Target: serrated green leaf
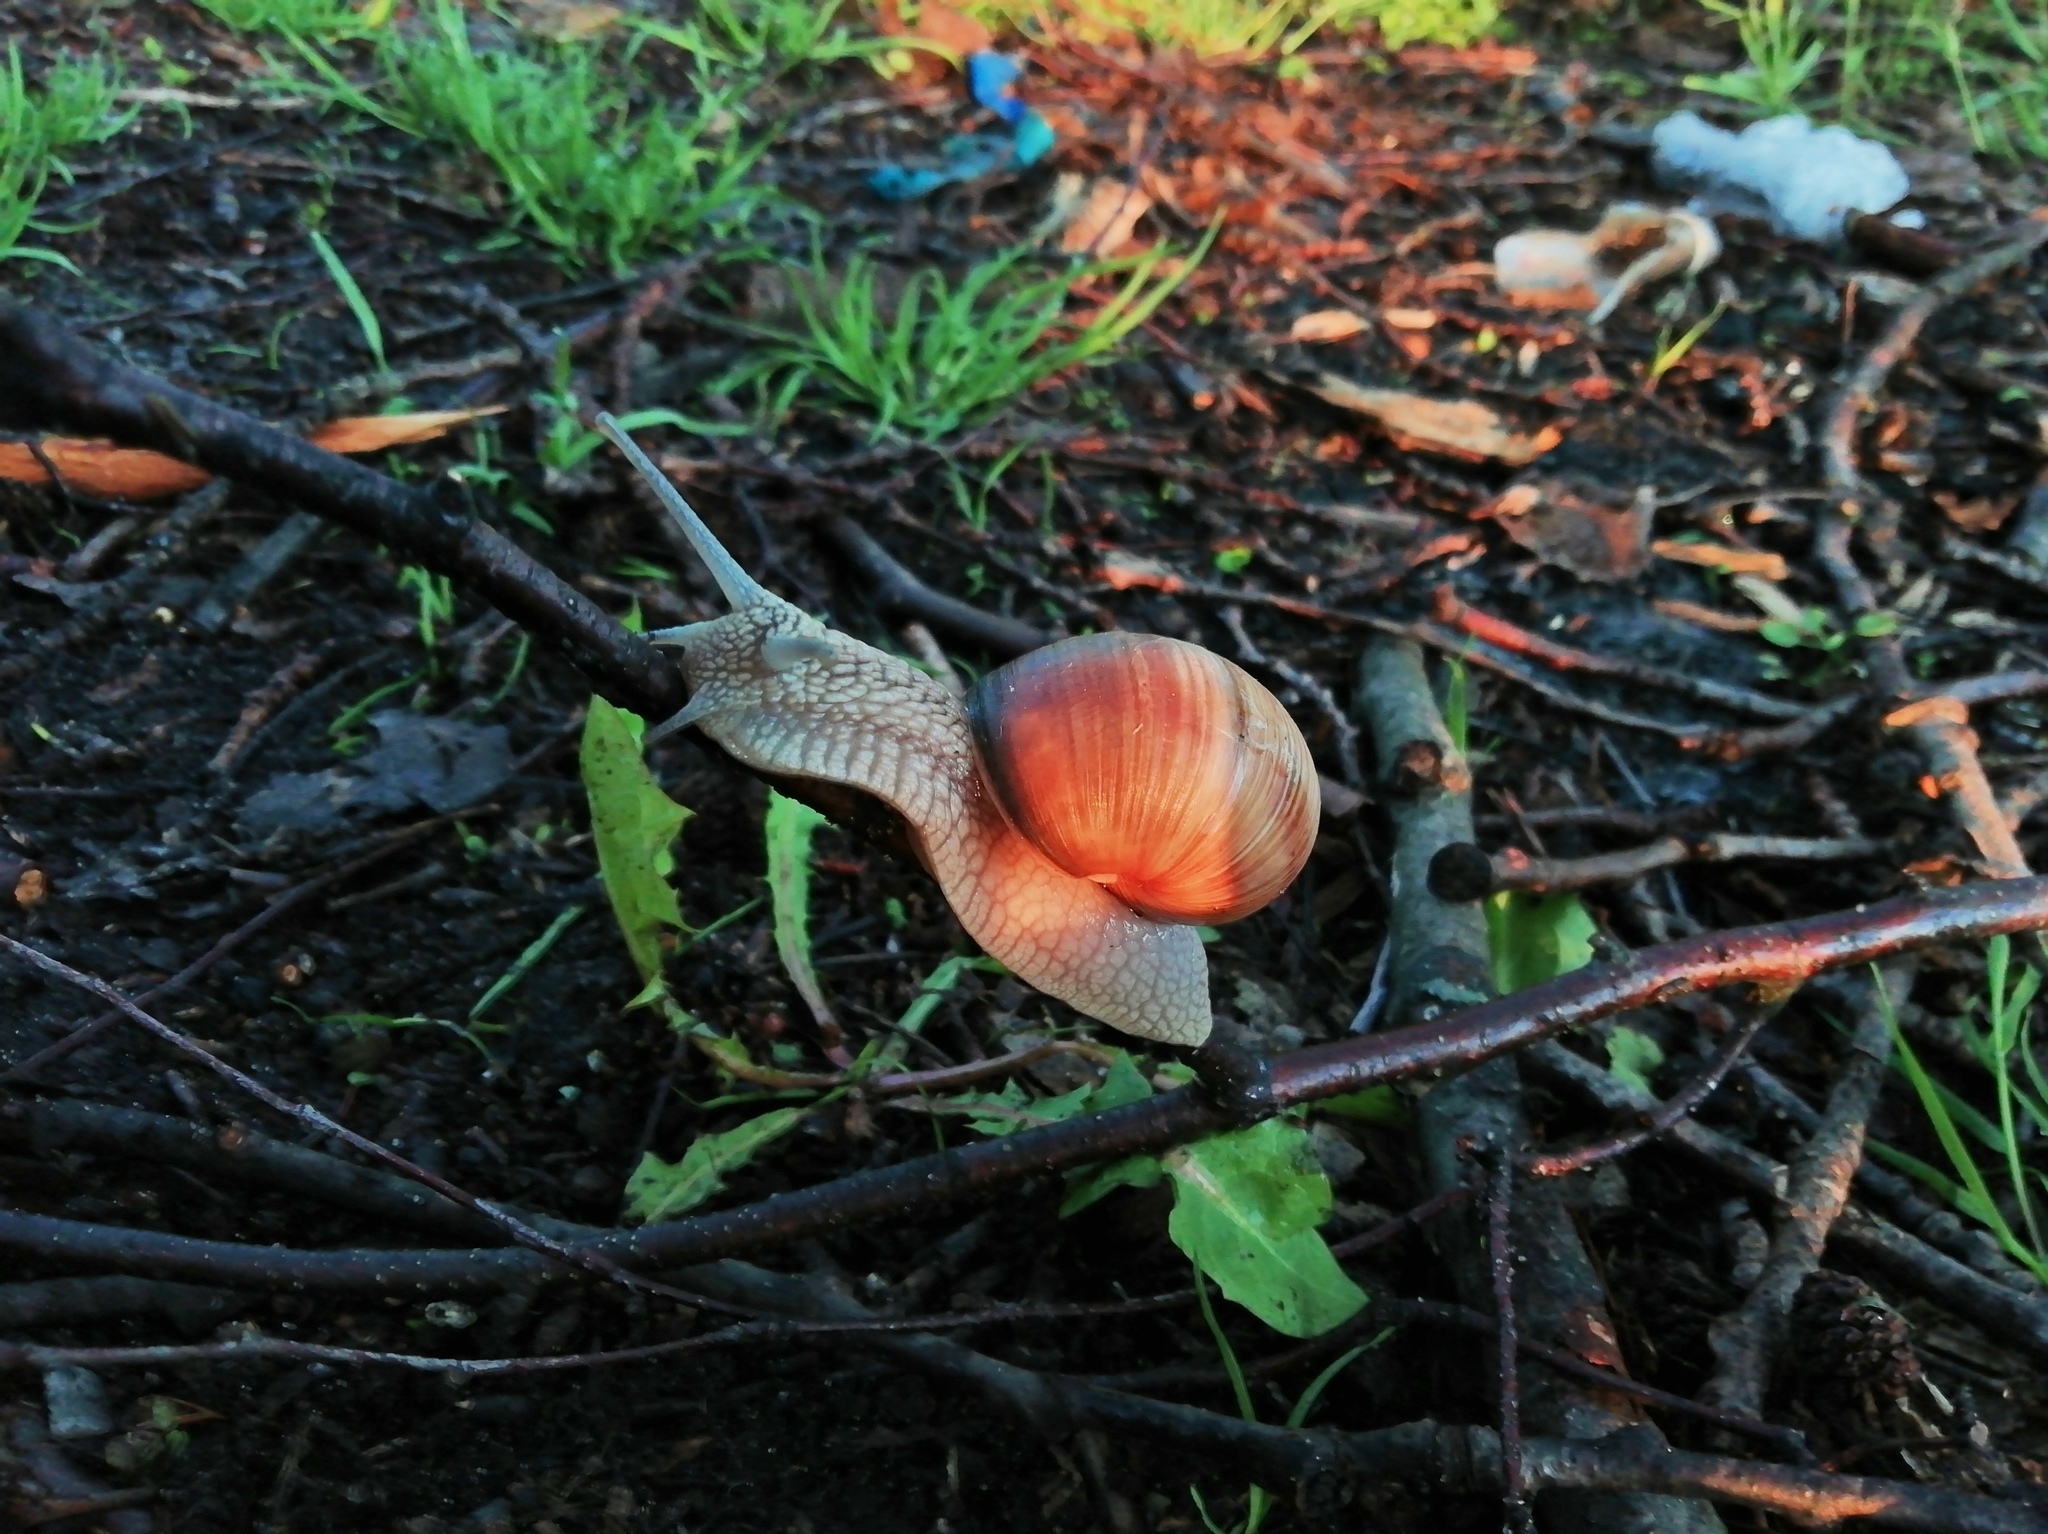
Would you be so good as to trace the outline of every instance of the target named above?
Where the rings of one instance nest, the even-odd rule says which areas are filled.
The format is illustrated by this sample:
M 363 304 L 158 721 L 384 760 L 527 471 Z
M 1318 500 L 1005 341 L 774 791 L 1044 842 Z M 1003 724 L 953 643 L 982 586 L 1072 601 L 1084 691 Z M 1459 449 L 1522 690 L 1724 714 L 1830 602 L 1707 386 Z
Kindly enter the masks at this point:
M 1664 1063 L 1665 1054 L 1653 1038 L 1625 1026 L 1616 1026 L 1610 1030 L 1607 1040 L 1608 1072 L 1645 1095 L 1655 1095 L 1649 1074 Z
M 635 1003 L 644 1004 L 663 995 L 660 979 L 666 934 L 690 931 L 668 879 L 675 866 L 672 845 L 691 812 L 668 797 L 645 764 L 642 747 L 644 721 L 600 698 L 591 698 L 581 742 L 580 767 L 590 806 L 592 830 L 602 882 L 623 938 L 645 987 Z
M 1215 1136 L 1172 1151 L 1162 1161 L 1174 1184 L 1175 1204 L 1168 1223 L 1171 1239 L 1229 1296 L 1282 1334 L 1299 1337 L 1321 1335 L 1352 1316 L 1365 1304 L 1366 1296 L 1344 1273 L 1316 1228 L 1330 1211 L 1332 1195 L 1307 1132 L 1285 1119 L 1272 1119 L 1248 1129 Z
M 1537 897 L 1505 891 L 1488 899 L 1485 909 L 1495 987 L 1503 996 L 1586 966 L 1592 959 L 1591 939 L 1598 929 L 1577 895 L 1568 893 Z
M 1021 1129 L 1104 1111 L 1152 1096 L 1154 1088 L 1127 1051 L 1118 1049 L 1100 1082 L 1085 1085 L 1056 1096 L 1033 1100 L 1020 1084 L 1012 1079 L 997 1093 L 961 1093 L 948 1100 L 957 1106 L 992 1110 L 982 1116 L 970 1116 L 969 1125 L 980 1133 L 996 1137 Z
M 790 1131 L 810 1109 L 802 1106 L 773 1109 L 728 1131 L 699 1135 L 679 1163 L 669 1163 L 646 1153 L 626 1183 L 627 1213 L 649 1224 L 675 1218 L 706 1201 L 724 1187 L 724 1174 L 744 1166 L 761 1150 Z

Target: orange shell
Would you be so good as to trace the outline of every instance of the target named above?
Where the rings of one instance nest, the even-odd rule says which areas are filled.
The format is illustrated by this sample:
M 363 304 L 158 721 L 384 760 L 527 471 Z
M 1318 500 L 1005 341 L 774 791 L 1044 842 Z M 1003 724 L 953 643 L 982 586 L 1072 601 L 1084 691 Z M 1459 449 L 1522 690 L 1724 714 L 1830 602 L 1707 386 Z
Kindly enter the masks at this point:
M 1102 884 L 1142 915 L 1169 922 L 1222 924 L 1266 906 L 1292 882 L 1306 861 L 1318 833 L 1319 801 L 1314 763 L 1299 729 L 1272 694 L 1238 667 L 1201 647 L 1168 638 L 1117 632 L 1066 640 L 1026 655 L 986 676 L 969 699 L 968 711 L 984 781 L 1011 824 L 1062 870 Z

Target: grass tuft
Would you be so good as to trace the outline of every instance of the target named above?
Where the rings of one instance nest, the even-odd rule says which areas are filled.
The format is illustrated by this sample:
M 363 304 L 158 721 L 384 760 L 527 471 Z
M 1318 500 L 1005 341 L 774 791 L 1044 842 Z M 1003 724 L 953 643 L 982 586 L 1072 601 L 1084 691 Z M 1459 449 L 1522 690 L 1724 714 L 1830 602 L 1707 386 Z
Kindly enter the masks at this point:
M 1747 59 L 1747 68 L 1687 81 L 1766 115 L 1801 110 L 1837 116 L 1847 123 L 1898 138 L 1924 138 L 1924 108 L 1943 96 L 1955 101 L 1975 149 L 2003 156 L 2048 155 L 2048 3 L 2038 0 L 1745 0 L 1700 0 L 1704 6 L 1735 25 Z
M 1206 252 L 1213 230 L 1191 256 L 1169 268 L 1164 252 L 1032 277 L 1023 268 L 1029 253 L 1021 247 L 981 262 L 954 284 L 930 268 L 915 273 L 891 303 L 884 269 L 864 255 L 855 255 L 840 274 L 829 271 L 821 252 L 791 283 L 801 323 L 790 329 L 765 332 L 771 347 L 723 382 L 726 389 L 752 384 L 767 385 L 776 415 L 805 391 L 823 393 L 873 414 L 875 439 L 893 430 L 927 440 L 948 434 L 1055 374 L 1101 356 L 1144 323 Z M 1077 329 L 1055 341 L 1070 289 L 1079 276 L 1124 273 L 1122 287 Z
M 471 43 L 469 14 L 454 0 L 429 0 L 413 26 L 385 28 L 376 42 L 372 86 L 349 80 L 323 52 L 301 41 L 300 50 L 335 101 L 408 133 L 482 156 L 495 173 L 520 225 L 567 256 L 625 272 L 653 253 L 707 234 L 721 239 L 742 224 L 770 194 L 745 180 L 766 144 L 740 139 L 738 88 L 705 84 L 693 106 L 679 108 L 636 101 L 636 80 L 594 43 L 510 41 L 485 48 Z
M 1290 54 L 1325 26 L 1341 32 L 1374 22 L 1386 47 L 1397 49 L 1417 41 L 1465 48 L 1491 32 L 1499 21 L 1498 0 L 1057 0 L 1050 10 L 1060 23 L 1090 37 L 1129 35 L 1161 49 L 1184 49 L 1203 59 L 1237 55 L 1255 59 L 1274 53 Z M 985 21 L 1021 25 L 1040 17 L 1047 9 L 1041 0 L 979 0 L 964 7 Z
M 360 5 L 352 0 L 198 0 L 200 7 L 230 27 L 244 31 L 272 30 L 296 35 L 335 38 L 350 36 L 382 23 L 392 12 L 391 0 L 364 0 Z
M 61 232 L 36 220 L 35 210 L 52 176 L 68 182 L 71 175 L 61 156 L 66 149 L 110 139 L 132 120 L 134 112 L 117 112 L 118 72 L 103 60 L 62 57 L 53 65 L 40 89 L 30 89 L 17 45 L 9 44 L 4 71 L 0 69 L 0 259 L 36 259 L 69 266 L 56 252 L 20 244 L 30 229 Z

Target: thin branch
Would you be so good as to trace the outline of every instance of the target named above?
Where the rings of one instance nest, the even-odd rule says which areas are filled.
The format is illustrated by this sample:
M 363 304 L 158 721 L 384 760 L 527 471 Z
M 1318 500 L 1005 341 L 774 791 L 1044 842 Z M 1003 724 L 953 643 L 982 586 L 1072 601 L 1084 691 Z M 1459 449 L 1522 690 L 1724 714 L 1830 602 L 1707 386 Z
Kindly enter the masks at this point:
M 1846 1059 L 1834 1083 L 1820 1128 L 1799 1148 L 1791 1163 L 1789 1181 L 1762 1274 L 1738 1309 L 1718 1319 L 1709 1330 L 1717 1368 L 1704 1393 L 1707 1399 L 1740 1412 L 1760 1416 L 1774 1361 L 1782 1347 L 1793 1300 L 1802 1280 L 1818 1266 L 1831 1228 L 1846 1206 L 1856 1166 L 1861 1160 L 1869 1117 L 1889 1071 L 1892 1038 L 1883 998 L 1867 998 Z M 1902 977 L 1881 982 L 1904 990 Z
M 98 352 L 38 309 L 0 304 L 0 425 L 25 429 L 65 429 L 155 449 L 231 480 L 265 488 L 287 502 L 349 527 L 371 542 L 389 545 L 436 572 L 457 579 L 502 613 L 562 651 L 612 701 L 649 717 L 665 717 L 681 707 L 687 696 L 681 673 L 670 657 L 633 633 L 495 529 L 473 517 L 453 483 L 404 484 Z
M 1449 585 L 1441 585 L 1433 593 L 1432 615 L 1436 622 L 1506 650 L 1536 659 L 1558 670 L 1613 677 L 1672 692 L 1767 719 L 1788 720 L 1805 717 L 1810 705 L 1762 694 L 1747 688 L 1677 672 L 1632 658 L 1609 656 L 1565 645 L 1478 610 L 1463 602 Z
M 1732 930 L 1638 951 L 1617 964 L 1591 967 L 1432 1022 L 1288 1053 L 1271 1062 L 1275 1110 L 1385 1082 L 1442 1075 L 1541 1041 L 1566 1029 L 1660 1000 L 1737 983 L 1788 989 L 1825 970 L 1880 960 L 1918 945 L 1975 940 L 2048 926 L 2048 879 L 2032 877 L 1910 897 L 1795 922 Z M 965 1145 L 725 1210 L 592 1240 L 589 1248 L 620 1263 L 659 1269 L 751 1252 L 889 1217 L 977 1198 L 1027 1178 L 1170 1147 L 1231 1126 L 1231 1116 L 1191 1087 L 1103 1113 Z M 0 1250 L 62 1252 L 87 1266 L 236 1287 L 301 1287 L 328 1292 L 437 1294 L 497 1289 L 546 1272 L 547 1259 L 528 1250 L 398 1252 L 261 1248 L 87 1225 L 0 1209 Z
M 1817 862 L 1851 861 L 1880 855 L 1888 850 L 1886 843 L 1862 838 L 1813 838 L 1716 832 L 1698 838 L 1668 835 L 1643 846 L 1569 859 L 1534 856 L 1513 848 L 1489 855 L 1470 843 L 1445 847 L 1430 864 L 1430 888 L 1443 899 L 1473 901 L 1504 890 L 1538 893 L 1580 889 L 1605 884 L 1628 884 L 1653 872 L 1686 864 L 1763 860 Z
M 1721 1084 L 1777 1009 L 1757 1004 L 1743 1023 L 1730 1032 L 1709 1064 L 1655 1110 L 1639 1128 L 1567 1150 L 1529 1155 L 1523 1162 L 1524 1170 L 1536 1177 L 1562 1176 L 1626 1154 L 1675 1127 L 1679 1121 L 1686 1118 Z
M 1506 1147 L 1496 1147 L 1488 1170 L 1487 1251 L 1496 1318 L 1498 1389 L 1504 1513 L 1509 1534 L 1534 1534 L 1523 1455 L 1518 1364 L 1518 1338 L 1514 1294 L 1514 1250 L 1509 1236 L 1515 1160 Z

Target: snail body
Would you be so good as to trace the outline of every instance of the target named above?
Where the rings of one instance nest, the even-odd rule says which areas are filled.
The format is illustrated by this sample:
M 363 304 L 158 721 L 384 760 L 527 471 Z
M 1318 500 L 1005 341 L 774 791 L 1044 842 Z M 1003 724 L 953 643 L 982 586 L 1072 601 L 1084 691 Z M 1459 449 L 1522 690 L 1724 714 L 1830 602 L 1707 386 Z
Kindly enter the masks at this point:
M 1198 647 L 1153 636 L 1100 635 L 1059 642 L 988 675 L 965 706 L 910 663 L 832 629 L 764 588 L 735 563 L 667 481 L 605 416 L 598 423 L 657 492 L 709 567 L 734 611 L 713 621 L 650 633 L 651 641 L 679 648 L 692 699 L 681 712 L 649 732 L 650 740 L 693 724 L 741 764 L 767 774 L 839 784 L 875 796 L 902 817 L 916 851 L 970 936 L 1021 979 L 1128 1034 L 1178 1045 L 1199 1045 L 1211 1031 L 1206 960 L 1194 922 L 1233 920 L 1271 901 L 1297 873 L 1315 839 L 1318 805 L 1314 769 L 1299 731 L 1271 695 L 1236 667 Z

